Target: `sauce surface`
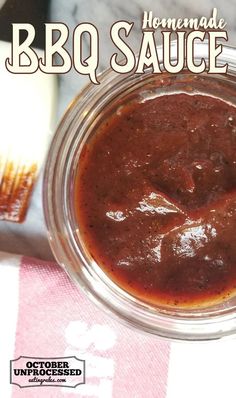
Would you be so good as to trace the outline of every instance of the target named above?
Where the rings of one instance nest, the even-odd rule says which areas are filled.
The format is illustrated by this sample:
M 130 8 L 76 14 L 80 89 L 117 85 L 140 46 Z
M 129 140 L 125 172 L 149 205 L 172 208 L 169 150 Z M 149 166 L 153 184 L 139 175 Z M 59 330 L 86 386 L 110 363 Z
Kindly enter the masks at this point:
M 186 306 L 198 305 L 225 299 L 236 289 L 236 108 L 220 99 L 203 95 L 190 95 L 181 93 L 158 97 L 138 103 L 134 101 L 121 107 L 101 124 L 94 136 L 85 147 L 80 157 L 76 180 L 75 200 L 77 221 L 85 244 L 92 257 L 114 282 L 130 293 L 147 301 L 159 304 Z

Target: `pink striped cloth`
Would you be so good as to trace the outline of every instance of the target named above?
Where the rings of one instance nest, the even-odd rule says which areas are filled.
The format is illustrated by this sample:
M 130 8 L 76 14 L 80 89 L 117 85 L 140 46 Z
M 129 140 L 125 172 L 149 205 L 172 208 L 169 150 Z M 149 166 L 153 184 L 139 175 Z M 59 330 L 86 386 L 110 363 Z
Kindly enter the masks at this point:
M 62 269 L 56 264 L 23 257 L 0 253 L 0 313 L 1 317 L 0 338 L 0 396 L 6 398 L 76 397 L 87 398 L 198 398 L 218 397 L 235 398 L 236 394 L 235 362 L 236 352 L 236 343 L 234 339 L 207 343 L 170 343 L 128 328 L 106 315 L 85 297 L 70 281 Z M 75 388 L 55 387 L 31 387 L 22 389 L 15 385 L 10 385 L 10 360 L 20 356 L 39 357 L 56 357 L 75 356 L 86 361 L 86 383 Z

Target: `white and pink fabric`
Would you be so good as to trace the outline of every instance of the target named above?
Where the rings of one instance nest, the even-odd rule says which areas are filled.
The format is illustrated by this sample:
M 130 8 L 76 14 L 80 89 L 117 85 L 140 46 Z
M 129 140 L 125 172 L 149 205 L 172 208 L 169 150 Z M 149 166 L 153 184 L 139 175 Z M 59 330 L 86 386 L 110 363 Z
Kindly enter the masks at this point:
M 56 264 L 8 254 L 0 253 L 0 313 L 1 317 L 0 334 L 0 396 L 6 398 L 68 398 L 78 397 L 85 398 L 220 398 L 236 398 L 235 360 L 236 356 L 236 340 L 232 339 L 208 343 L 171 343 L 160 339 L 128 328 L 104 313 L 85 297 L 70 281 L 62 269 Z M 75 388 L 45 387 L 20 388 L 10 384 L 10 360 L 20 356 L 41 357 L 75 356 L 86 361 L 86 383 Z

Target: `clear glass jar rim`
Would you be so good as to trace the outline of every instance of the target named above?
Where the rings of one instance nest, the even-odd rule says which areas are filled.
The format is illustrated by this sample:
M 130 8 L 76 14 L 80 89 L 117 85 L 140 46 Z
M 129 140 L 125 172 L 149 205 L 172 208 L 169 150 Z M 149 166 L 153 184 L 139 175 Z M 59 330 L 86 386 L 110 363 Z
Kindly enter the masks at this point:
M 236 332 L 236 310 L 215 316 L 214 318 L 205 316 L 201 319 L 192 318 L 187 320 L 184 316 L 173 317 L 163 312 L 159 313 L 148 306 L 143 307 L 131 301 L 127 301 L 127 294 L 120 295 L 103 282 L 90 270 L 82 252 L 78 252 L 78 248 L 69 220 L 64 188 L 69 184 L 68 177 L 68 170 L 73 161 L 70 157 L 69 150 L 78 136 L 78 124 L 82 130 L 84 118 L 93 116 L 91 109 L 95 101 L 116 85 L 122 83 L 124 77 L 117 74 L 109 68 L 99 76 L 101 83 L 99 87 L 89 84 L 73 101 L 61 121 L 51 145 L 45 171 L 43 190 L 44 211 L 48 232 L 50 245 L 58 262 L 72 278 L 96 304 L 112 313 L 127 324 L 144 331 L 164 337 L 181 340 L 203 340 L 216 339 L 230 335 Z M 221 62 L 229 62 L 229 73 L 233 75 L 236 70 L 236 49 L 228 46 L 223 46 L 223 51 L 220 57 Z M 196 58 L 208 57 L 208 43 L 199 41 L 196 45 Z M 126 76 L 133 81 L 141 80 L 142 76 L 135 76 L 131 73 Z M 162 58 L 162 47 L 157 46 L 160 63 Z M 172 42 L 173 60 L 176 52 L 176 42 Z M 78 270 L 78 259 L 81 265 Z

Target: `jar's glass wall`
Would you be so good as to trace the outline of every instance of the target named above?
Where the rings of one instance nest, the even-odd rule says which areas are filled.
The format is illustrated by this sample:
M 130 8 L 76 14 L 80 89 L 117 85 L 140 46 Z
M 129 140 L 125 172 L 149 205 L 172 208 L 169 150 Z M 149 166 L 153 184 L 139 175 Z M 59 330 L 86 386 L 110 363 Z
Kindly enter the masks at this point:
M 234 333 L 236 329 L 236 320 L 235 315 L 236 301 L 234 297 L 223 303 L 219 303 L 205 308 L 194 308 L 190 309 L 158 307 L 142 301 L 127 293 L 109 279 L 92 258 L 81 236 L 74 209 L 74 197 L 75 177 L 81 152 L 85 144 L 96 131 L 96 127 L 121 102 L 128 101 L 137 96 L 148 98 L 173 92 L 202 93 L 218 97 L 236 105 L 235 92 L 235 50 L 225 47 L 221 62 L 230 61 L 228 75 L 210 76 L 206 74 L 198 75 L 190 75 L 185 71 L 177 75 L 153 75 L 150 70 L 143 75 L 116 75 L 111 69 L 102 75 L 100 88 L 90 85 L 77 97 L 65 115 L 58 129 L 51 147 L 47 164 L 44 183 L 44 208 L 51 246 L 58 261 L 71 276 L 97 304 L 110 311 L 128 324 L 145 331 L 162 336 L 176 339 L 199 340 L 219 338 Z M 199 59 L 206 53 L 206 46 L 199 43 L 196 52 Z

